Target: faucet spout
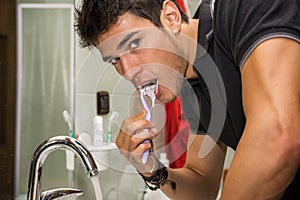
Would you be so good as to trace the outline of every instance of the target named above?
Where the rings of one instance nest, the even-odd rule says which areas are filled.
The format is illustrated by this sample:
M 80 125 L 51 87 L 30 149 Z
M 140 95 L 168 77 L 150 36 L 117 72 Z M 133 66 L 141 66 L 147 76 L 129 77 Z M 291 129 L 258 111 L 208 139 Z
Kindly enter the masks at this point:
M 43 165 L 48 155 L 53 151 L 61 149 L 70 150 L 76 154 L 80 159 L 86 170 L 89 177 L 95 176 L 99 173 L 94 159 L 91 154 L 87 149 L 85 145 L 78 140 L 67 136 L 55 136 L 41 143 L 34 153 L 31 161 L 31 165 L 29 178 L 28 189 L 27 200 L 39 200 L 41 195 L 41 183 L 42 171 Z

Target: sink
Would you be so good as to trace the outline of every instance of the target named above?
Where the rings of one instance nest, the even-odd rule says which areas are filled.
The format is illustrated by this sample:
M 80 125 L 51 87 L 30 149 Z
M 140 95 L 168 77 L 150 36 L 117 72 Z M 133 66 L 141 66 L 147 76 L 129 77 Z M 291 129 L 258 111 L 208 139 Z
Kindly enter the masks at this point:
M 117 147 L 115 143 L 111 143 L 105 144 L 101 146 L 93 146 L 91 136 L 87 133 L 83 133 L 79 135 L 78 140 L 85 144 L 92 155 L 95 161 L 98 168 L 98 171 L 103 171 L 107 169 L 108 169 L 109 163 L 109 152 L 113 150 L 117 149 Z

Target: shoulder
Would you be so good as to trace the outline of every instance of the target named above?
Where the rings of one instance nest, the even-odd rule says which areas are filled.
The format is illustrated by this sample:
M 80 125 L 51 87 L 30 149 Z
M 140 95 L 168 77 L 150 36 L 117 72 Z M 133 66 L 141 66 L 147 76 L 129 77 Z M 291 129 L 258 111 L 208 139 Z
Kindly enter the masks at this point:
M 300 0 L 292 0 L 288 1 L 282 0 L 267 1 L 253 0 L 246 1 L 240 0 L 234 0 L 228 1 L 220 0 L 216 0 L 214 16 L 214 32 L 216 40 L 228 51 L 230 52 L 234 63 L 237 65 L 241 66 L 246 57 L 245 57 L 247 53 L 251 53 L 251 48 L 267 37 L 280 37 L 288 35 L 293 35 L 294 38 L 300 38 L 300 28 L 299 24 L 300 18 L 299 12 L 300 12 Z

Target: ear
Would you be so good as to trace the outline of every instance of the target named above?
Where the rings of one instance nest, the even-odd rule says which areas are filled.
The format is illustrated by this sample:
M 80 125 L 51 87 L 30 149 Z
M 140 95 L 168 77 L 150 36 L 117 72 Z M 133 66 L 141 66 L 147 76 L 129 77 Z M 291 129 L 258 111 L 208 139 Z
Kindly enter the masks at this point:
M 161 21 L 164 27 L 171 30 L 175 33 L 179 33 L 181 29 L 182 18 L 179 10 L 175 4 L 175 3 L 169 0 L 165 0 L 163 4 L 163 5 L 161 13 Z

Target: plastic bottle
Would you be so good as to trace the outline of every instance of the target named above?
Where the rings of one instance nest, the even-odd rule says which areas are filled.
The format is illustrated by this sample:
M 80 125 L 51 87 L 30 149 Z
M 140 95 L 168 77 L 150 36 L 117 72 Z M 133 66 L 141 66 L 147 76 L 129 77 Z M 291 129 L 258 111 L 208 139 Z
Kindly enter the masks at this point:
M 103 118 L 100 116 L 95 116 L 93 120 L 94 128 L 93 142 L 94 146 L 102 146 L 104 144 L 104 140 L 103 125 Z

